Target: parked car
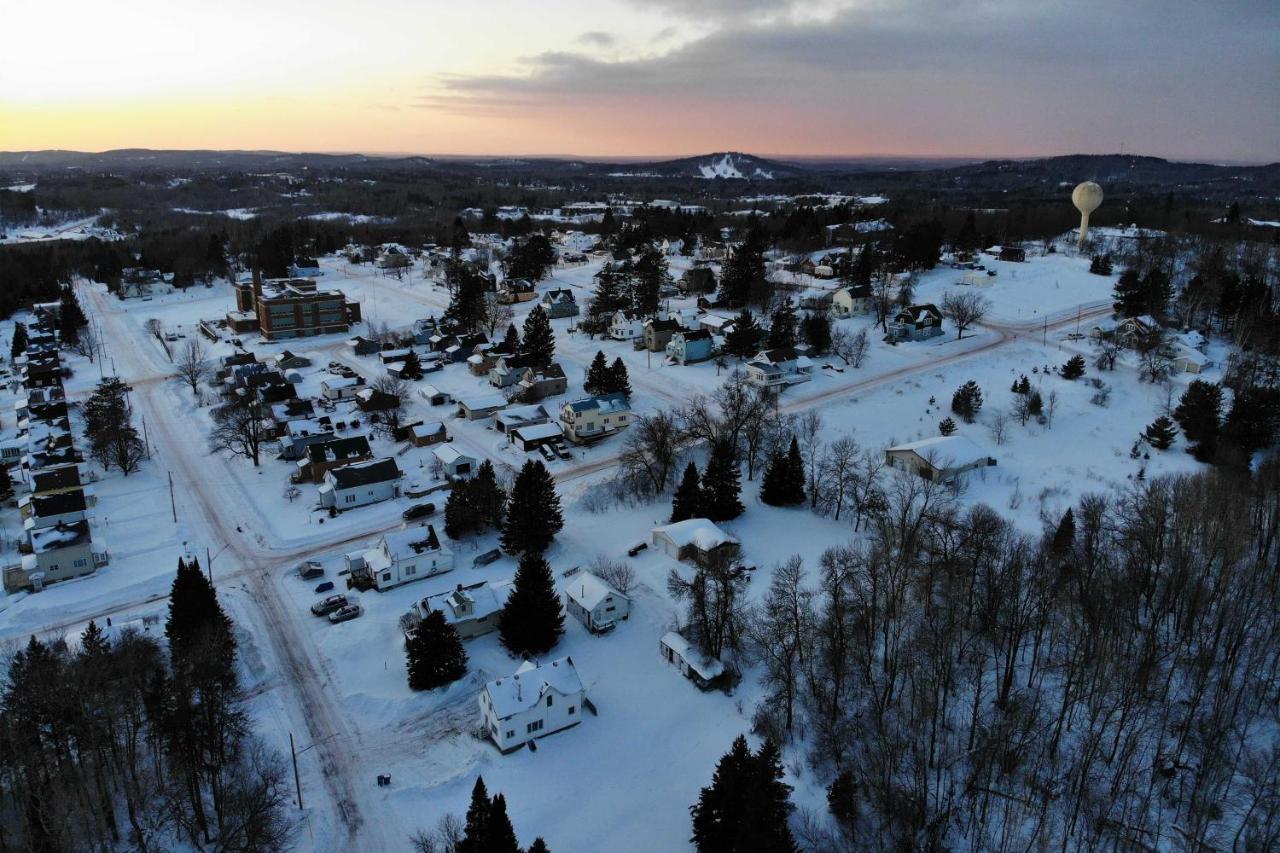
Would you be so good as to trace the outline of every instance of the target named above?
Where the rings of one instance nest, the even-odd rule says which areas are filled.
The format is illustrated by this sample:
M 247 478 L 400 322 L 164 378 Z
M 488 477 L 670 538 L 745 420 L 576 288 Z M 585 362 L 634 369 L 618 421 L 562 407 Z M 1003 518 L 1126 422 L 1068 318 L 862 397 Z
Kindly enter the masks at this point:
M 329 613 L 328 618 L 332 624 L 336 624 L 358 618 L 362 613 L 362 607 L 358 604 L 350 604 Z
M 637 556 L 642 551 L 648 549 L 648 543 L 642 542 L 627 550 L 628 556 L 633 557 Z
M 326 616 L 348 605 L 347 597 L 342 594 L 336 594 L 328 597 L 311 605 L 311 611 L 314 615 L 321 616 Z
M 334 589 L 334 582 L 330 581 L 326 581 L 317 585 L 314 591 L 318 594 L 328 592 Z
M 473 567 L 476 567 L 490 564 L 501 558 L 502 554 L 501 549 L 493 549 L 476 556 L 473 560 Z
M 411 506 L 402 513 L 402 518 L 406 520 L 413 520 L 427 517 L 436 513 L 436 506 L 432 503 L 423 503 Z

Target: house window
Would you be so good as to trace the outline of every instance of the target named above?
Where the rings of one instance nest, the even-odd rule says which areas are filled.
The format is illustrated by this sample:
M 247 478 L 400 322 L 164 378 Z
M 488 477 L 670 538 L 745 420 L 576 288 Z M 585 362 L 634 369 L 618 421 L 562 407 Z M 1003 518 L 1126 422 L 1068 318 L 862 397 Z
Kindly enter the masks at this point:
M 411 565 L 404 568 L 403 574 L 407 576 L 411 576 L 416 574 L 416 565 Z
M 344 497 L 344 501 L 349 504 L 355 502 L 356 498 L 354 495 L 348 495 Z
M 547 697 L 547 701 L 546 703 L 547 707 L 552 707 L 553 703 L 553 696 L 549 695 Z
M 526 725 L 527 734 L 532 734 L 542 730 L 543 728 L 543 720 L 537 720 Z
M 568 715 L 574 715 L 576 710 L 575 706 L 569 706 L 568 709 Z
M 88 563 L 84 558 L 74 560 L 73 566 L 78 568 L 83 567 Z
M 508 730 L 506 733 L 506 739 L 510 739 L 514 737 L 515 735 L 515 731 L 513 730 Z
M 382 582 L 389 582 L 391 579 L 391 573 L 389 571 L 382 573 Z

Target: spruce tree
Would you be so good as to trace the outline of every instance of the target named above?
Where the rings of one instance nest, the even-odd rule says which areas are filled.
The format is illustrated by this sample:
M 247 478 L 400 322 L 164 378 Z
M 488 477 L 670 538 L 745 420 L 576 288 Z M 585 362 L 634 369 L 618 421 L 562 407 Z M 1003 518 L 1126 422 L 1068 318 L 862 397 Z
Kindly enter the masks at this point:
M 1203 462 L 1213 458 L 1221 428 L 1222 390 L 1221 386 L 1201 380 L 1195 380 L 1187 388 L 1172 415 L 1189 441 L 1193 444 L 1192 453 Z
M 622 358 L 617 356 L 608 371 L 608 392 L 621 394 L 629 401 L 632 394 L 628 373 Z
M 766 504 L 773 506 L 782 506 L 787 504 L 785 493 L 787 473 L 787 457 L 779 450 L 774 450 L 769 458 L 762 481 L 760 493 L 760 499 Z
M 498 484 L 496 472 L 491 460 L 485 459 L 477 469 L 476 473 L 466 484 L 466 495 L 475 517 L 478 529 L 501 528 L 504 520 L 507 497 L 505 490 Z
M 1077 354 L 1068 359 L 1061 369 L 1061 376 L 1066 379 L 1070 380 L 1074 380 L 1084 375 L 1085 371 L 1085 361 L 1083 357 Z
M 952 411 L 959 416 L 967 423 L 973 423 L 982 406 L 983 402 L 981 389 L 974 380 L 970 380 L 956 390 L 953 396 L 951 406 Z
M 515 833 L 507 812 L 505 798 L 501 792 L 493 796 L 488 824 L 485 835 L 484 853 L 521 853 Z
M 188 561 L 180 559 L 177 572 L 171 588 L 168 618 L 165 629 L 172 659 L 176 662 L 180 660 L 194 661 L 198 658 L 206 658 L 205 663 L 222 667 L 228 680 L 234 685 L 236 676 L 234 670 L 235 640 L 231 630 L 231 622 L 222 609 L 213 587 L 195 559 Z M 216 656 L 218 660 L 207 660 L 208 655 Z
M 444 527 L 446 534 L 450 539 L 459 540 L 478 529 L 478 522 L 476 514 L 469 499 L 468 490 L 469 483 L 465 482 L 457 485 L 450 491 L 445 507 L 445 520 Z
M 732 328 L 725 337 L 724 349 L 726 353 L 737 357 L 741 360 L 753 356 L 758 350 L 761 332 L 750 309 L 743 308 L 735 319 Z
M 1145 312 L 1145 296 L 1142 282 L 1137 272 L 1132 269 L 1126 269 L 1119 278 L 1114 288 L 1114 299 L 1113 306 L 1116 312 L 1125 317 L 1135 317 Z
M 513 323 L 508 325 L 502 343 L 501 348 L 503 352 L 513 355 L 519 354 L 521 347 L 521 341 L 520 334 Z
M 783 782 L 783 769 L 777 748 L 768 740 L 755 755 L 749 750 L 744 737 L 739 736 L 718 763 L 710 786 L 702 789 L 699 800 L 691 809 L 693 829 L 692 841 L 699 853 L 729 853 L 733 851 L 767 851 L 771 853 L 791 853 L 798 848 L 787 823 L 793 807 L 789 799 L 791 788 Z
M 110 652 L 111 644 L 95 621 L 91 620 L 82 633 L 80 644 L 82 654 L 92 660 L 102 660 Z
M 780 753 L 772 738 L 766 740 L 756 754 L 753 776 L 753 792 L 748 802 L 747 819 L 757 825 L 744 837 L 763 850 L 787 852 L 799 850 L 789 828 L 789 817 L 794 807 L 790 801 L 791 787 L 783 782 L 784 770 Z
M 59 317 L 59 332 L 64 343 L 75 343 L 78 339 L 79 330 L 87 325 L 88 321 L 73 290 L 68 287 L 64 287 L 60 298 Z
M 942 420 L 939 424 L 939 433 L 943 436 L 949 436 L 954 434 L 957 430 L 957 426 L 952 418 L 948 417 Z
M 553 648 L 564 631 L 564 617 L 560 599 L 556 592 L 550 566 L 540 553 L 529 551 L 522 555 L 514 579 L 512 591 L 500 615 L 499 628 L 501 642 L 510 652 L 523 657 L 531 657 L 543 654 Z
M 795 310 L 790 300 L 783 300 L 772 314 L 767 343 L 768 349 L 794 347 L 797 341 L 797 323 Z
M 472 792 L 471 800 L 465 816 L 464 832 L 463 837 L 457 844 L 455 853 L 485 853 L 484 845 L 489 824 L 492 804 L 482 777 L 478 776 Z
M 824 313 L 808 313 L 802 322 L 802 331 L 804 340 L 811 348 L 814 354 L 823 354 L 829 350 L 832 342 L 831 325 L 828 315 Z
M 20 322 L 16 322 L 13 331 L 11 350 L 11 358 L 15 358 L 25 352 L 28 344 L 28 333 L 26 325 Z
M 0 463 L 0 497 L 6 497 L 12 495 L 13 491 L 13 485 L 11 476 L 7 467 Z
M 549 848 L 544 840 L 540 837 L 537 837 L 527 850 L 527 853 L 550 853 Z
M 502 547 L 507 553 L 518 554 L 530 551 L 540 554 L 546 550 L 563 525 L 561 507 L 553 478 L 540 460 L 527 460 L 518 475 L 512 487 L 502 537 Z
M 714 442 L 707 466 L 702 478 L 703 508 L 705 517 L 713 521 L 726 521 L 740 516 L 744 510 L 740 497 L 740 474 L 735 449 L 727 440 L 721 439 Z
M 672 510 L 670 522 L 674 523 L 688 519 L 702 517 L 703 509 L 703 497 L 697 467 L 693 462 L 688 462 L 681 481 L 673 497 Z
M 410 349 L 401 368 L 401 378 L 408 380 L 418 380 L 422 379 L 424 374 L 420 358 L 415 350 Z
M 446 621 L 442 612 L 433 609 L 405 642 L 408 670 L 409 687 L 416 691 L 429 690 L 446 685 L 463 677 L 467 669 L 467 656 L 456 629 Z
M 607 392 L 611 379 L 611 375 L 604 352 L 598 350 L 587 372 L 583 387 L 585 392 L 592 395 L 600 395 Z
M 797 505 L 805 502 L 806 498 L 805 486 L 807 481 L 804 460 L 799 448 L 797 439 L 793 435 L 786 457 L 786 463 L 783 495 L 788 505 Z
M 1062 555 L 1069 553 L 1074 544 L 1075 536 L 1075 528 L 1074 517 L 1072 508 L 1068 507 L 1055 531 L 1051 546 L 1053 554 Z
M 1158 450 L 1165 450 L 1169 448 L 1176 437 L 1177 431 L 1169 417 L 1162 415 L 1145 428 L 1144 437 L 1151 446 Z
M 523 327 L 523 338 L 519 354 L 524 364 L 532 367 L 543 368 L 551 364 L 555 356 L 555 337 L 549 319 L 541 305 L 536 305 L 526 318 Z
M 837 775 L 827 790 L 827 801 L 830 812 L 847 834 L 851 833 L 856 824 L 857 816 L 857 790 L 851 771 L 847 769 Z

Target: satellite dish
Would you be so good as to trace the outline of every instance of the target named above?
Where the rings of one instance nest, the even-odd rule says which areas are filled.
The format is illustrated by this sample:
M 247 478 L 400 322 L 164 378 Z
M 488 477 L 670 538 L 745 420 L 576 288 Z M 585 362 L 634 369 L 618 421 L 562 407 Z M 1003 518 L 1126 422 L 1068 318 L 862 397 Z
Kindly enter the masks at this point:
M 1099 207 L 1103 199 L 1103 190 L 1096 182 L 1086 181 L 1077 185 L 1072 192 L 1072 203 L 1081 214 L 1081 222 L 1077 250 L 1082 250 L 1086 241 L 1090 214 Z

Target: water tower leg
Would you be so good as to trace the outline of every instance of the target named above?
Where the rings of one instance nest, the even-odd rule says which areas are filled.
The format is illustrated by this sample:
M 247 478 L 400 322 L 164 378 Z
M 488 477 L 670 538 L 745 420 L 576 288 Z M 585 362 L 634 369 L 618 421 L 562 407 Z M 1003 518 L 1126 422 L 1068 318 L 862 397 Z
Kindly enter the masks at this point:
M 1089 212 L 1082 212 L 1077 249 L 1078 252 L 1083 251 L 1087 238 L 1089 216 Z

